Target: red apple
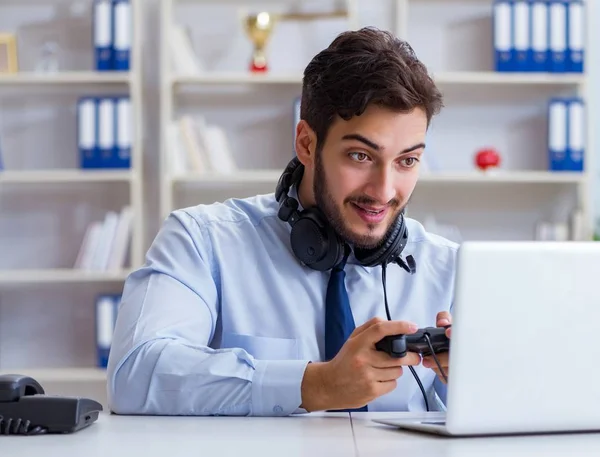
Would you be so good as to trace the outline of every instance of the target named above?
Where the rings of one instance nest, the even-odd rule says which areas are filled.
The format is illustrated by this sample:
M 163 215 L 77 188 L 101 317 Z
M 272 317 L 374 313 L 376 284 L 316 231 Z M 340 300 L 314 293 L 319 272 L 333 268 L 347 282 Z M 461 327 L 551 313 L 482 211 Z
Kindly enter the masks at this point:
M 483 148 L 476 153 L 475 160 L 476 166 L 480 169 L 485 171 L 489 168 L 499 167 L 501 161 L 499 153 L 493 148 Z

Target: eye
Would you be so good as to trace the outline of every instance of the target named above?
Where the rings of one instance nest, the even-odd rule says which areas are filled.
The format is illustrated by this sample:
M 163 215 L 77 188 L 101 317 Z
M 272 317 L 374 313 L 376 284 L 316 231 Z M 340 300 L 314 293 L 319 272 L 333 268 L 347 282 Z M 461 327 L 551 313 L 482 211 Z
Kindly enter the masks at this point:
M 360 152 L 352 152 L 348 154 L 352 159 L 358 162 L 364 162 L 368 160 L 370 158 L 369 157 L 366 153 Z
M 403 165 L 410 168 L 416 165 L 419 160 L 418 158 L 414 157 L 408 157 L 402 160 Z

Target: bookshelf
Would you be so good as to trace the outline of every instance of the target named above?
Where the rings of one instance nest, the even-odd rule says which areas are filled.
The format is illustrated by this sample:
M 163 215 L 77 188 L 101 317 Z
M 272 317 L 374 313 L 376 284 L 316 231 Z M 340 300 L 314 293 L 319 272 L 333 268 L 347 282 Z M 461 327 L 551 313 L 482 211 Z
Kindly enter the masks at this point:
M 4 253 L 0 268 L 0 372 L 23 372 L 50 383 L 49 393 L 60 393 L 65 386 L 75 387 L 76 394 L 99 396 L 104 402 L 105 378 L 102 369 L 96 368 L 95 329 L 95 296 L 105 293 L 119 293 L 129 272 L 143 262 L 144 250 L 143 161 L 143 113 L 142 86 L 143 0 L 131 0 L 131 58 L 129 71 L 95 71 L 92 35 L 93 13 L 92 2 L 68 6 L 63 1 L 27 2 L 8 0 L 0 4 L 0 30 L 16 33 L 19 46 L 20 67 L 18 72 L 0 75 L 0 146 L 4 167 L 0 172 L 0 206 L 3 217 L 0 223 L 0 247 Z M 77 99 L 86 95 L 128 96 L 131 104 L 132 134 L 131 167 L 122 169 L 80 169 L 77 139 Z M 75 261 L 87 228 L 92 221 L 101 221 L 107 211 L 119 212 L 123 206 L 131 207 L 132 219 L 126 264 L 121 268 L 95 271 L 75 267 Z M 58 72 L 36 73 L 33 64 L 38 56 L 39 46 L 46 40 L 58 40 L 60 47 Z
M 582 239 L 589 239 L 593 229 L 592 185 L 594 178 L 593 141 L 594 107 L 588 87 L 593 41 L 589 35 L 586 44 L 586 73 L 495 72 L 493 67 L 492 4 L 491 0 L 389 0 L 376 3 L 348 2 L 348 28 L 371 25 L 390 30 L 409 41 L 429 69 L 445 97 L 445 108 L 432 125 L 428 138 L 428 152 L 435 166 L 423 173 L 409 207 L 412 216 L 422 221 L 433 215 L 444 223 L 459 227 L 463 239 L 534 239 L 537 224 L 541 221 L 568 223 L 574 210 L 580 210 L 583 221 Z M 288 145 L 293 141 L 292 99 L 300 94 L 303 68 L 313 54 L 299 44 L 309 35 L 313 51 L 324 47 L 342 26 L 337 22 L 328 33 L 317 25 L 290 26 L 274 32 L 269 43 L 273 69 L 265 74 L 252 74 L 244 67 L 252 47 L 242 28 L 241 16 L 247 12 L 278 11 L 295 8 L 303 11 L 328 10 L 343 2 L 248 2 L 243 8 L 234 2 L 213 2 L 209 0 L 169 0 L 162 3 L 161 80 L 161 220 L 174 208 L 273 191 L 282 169 L 292 155 Z M 233 156 L 245 164 L 231 173 L 181 171 L 175 174 L 171 168 L 174 148 L 169 133 L 169 124 L 180 116 L 199 114 L 227 129 Z M 550 98 L 559 95 L 579 95 L 587 105 L 585 172 L 551 172 L 547 166 L 547 103 Z M 169 34 L 176 27 L 186 27 L 192 52 L 200 63 L 200 70 L 178 72 L 172 62 Z M 492 146 L 500 152 L 503 166 L 494 173 L 482 173 L 475 169 L 473 157 L 478 149 Z M 272 139 L 273 146 L 249 133 L 253 128 Z M 594 5 L 587 1 L 586 21 L 593 17 Z M 210 24 L 224 20 L 221 33 Z M 187 18 L 199 16 L 201 10 L 205 19 L 192 22 Z

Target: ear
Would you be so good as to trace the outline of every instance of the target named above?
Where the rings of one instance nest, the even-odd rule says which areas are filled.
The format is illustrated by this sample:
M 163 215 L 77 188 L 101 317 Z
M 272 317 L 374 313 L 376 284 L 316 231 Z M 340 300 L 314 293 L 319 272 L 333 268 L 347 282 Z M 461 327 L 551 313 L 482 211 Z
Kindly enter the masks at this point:
M 317 144 L 316 135 L 312 128 L 308 124 L 305 120 L 300 120 L 296 127 L 296 142 L 295 140 L 296 153 L 299 160 L 306 168 L 313 168 L 315 157 L 315 153 Z

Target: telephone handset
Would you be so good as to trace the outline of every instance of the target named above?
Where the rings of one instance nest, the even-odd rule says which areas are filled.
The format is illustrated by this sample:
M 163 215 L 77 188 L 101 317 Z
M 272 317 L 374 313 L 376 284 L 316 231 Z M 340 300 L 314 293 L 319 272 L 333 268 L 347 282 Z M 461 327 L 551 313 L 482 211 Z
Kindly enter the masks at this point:
M 72 433 L 90 425 L 98 419 L 99 413 L 103 410 L 102 405 L 94 400 L 88 398 L 59 396 L 46 394 L 43 387 L 34 379 L 28 376 L 16 374 L 0 375 L 0 435 L 18 434 L 25 435 L 34 435 L 50 433 Z

